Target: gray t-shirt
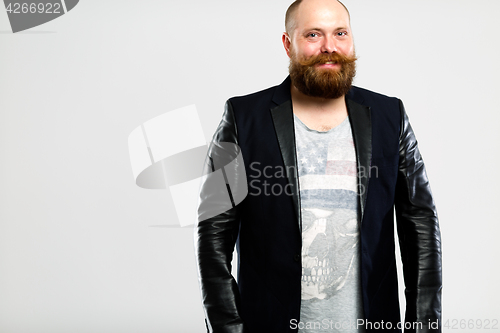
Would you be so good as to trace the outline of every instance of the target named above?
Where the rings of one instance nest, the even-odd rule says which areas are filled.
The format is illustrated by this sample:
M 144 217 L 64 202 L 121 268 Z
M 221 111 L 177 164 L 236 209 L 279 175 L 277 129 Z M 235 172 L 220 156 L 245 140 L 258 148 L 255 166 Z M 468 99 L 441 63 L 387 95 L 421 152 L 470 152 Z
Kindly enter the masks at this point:
M 336 127 L 326 132 L 321 132 L 310 129 L 294 115 L 298 166 L 302 227 L 302 281 L 300 322 L 298 326 L 301 333 L 336 332 L 363 332 L 355 326 L 357 318 L 363 318 L 359 265 L 360 261 L 357 174 L 356 156 L 350 124 L 348 118 Z

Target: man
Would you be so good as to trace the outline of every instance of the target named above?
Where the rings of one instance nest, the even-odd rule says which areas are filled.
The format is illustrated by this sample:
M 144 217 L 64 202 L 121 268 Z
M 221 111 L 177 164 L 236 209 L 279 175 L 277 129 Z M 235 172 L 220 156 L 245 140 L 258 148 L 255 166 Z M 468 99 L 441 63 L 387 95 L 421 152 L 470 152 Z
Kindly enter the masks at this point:
M 438 220 L 424 166 L 412 129 L 400 100 L 351 86 L 355 71 L 355 53 L 348 10 L 337 0 L 304 0 L 294 2 L 287 11 L 283 45 L 290 59 L 290 76 L 280 85 L 250 95 L 228 99 L 223 119 L 216 132 L 207 163 L 207 170 L 215 171 L 228 163 L 216 162 L 225 141 L 240 146 L 245 175 L 238 166 L 225 175 L 230 197 L 243 187 L 248 186 L 248 196 L 224 213 L 211 217 L 207 214 L 219 201 L 213 193 L 227 190 L 202 186 L 197 233 L 197 257 L 208 332 L 373 332 L 377 331 L 440 332 L 441 298 L 441 250 Z M 403 263 L 406 303 L 405 322 L 400 322 L 394 239 L 394 208 Z M 231 274 L 231 260 L 235 243 L 238 249 L 238 284 Z

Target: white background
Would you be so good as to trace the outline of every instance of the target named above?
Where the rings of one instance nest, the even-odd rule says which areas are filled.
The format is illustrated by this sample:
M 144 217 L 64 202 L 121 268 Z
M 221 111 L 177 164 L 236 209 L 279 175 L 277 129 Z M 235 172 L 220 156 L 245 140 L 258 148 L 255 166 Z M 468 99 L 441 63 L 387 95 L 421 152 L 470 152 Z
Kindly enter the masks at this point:
M 227 98 L 252 92 L 280 83 L 286 76 L 288 60 L 281 44 L 284 14 L 291 0 L 164 1 L 82 0 L 71 12 L 55 20 L 22 33 L 12 34 L 6 12 L 0 8 L 0 333 L 51 332 L 204 332 L 204 324 L 194 259 L 192 228 L 164 227 L 178 225 L 171 198 L 166 190 L 143 190 L 134 184 L 126 141 L 131 130 L 157 115 L 195 103 L 208 141 L 219 121 Z M 403 99 L 420 144 L 439 211 L 443 243 L 443 319 L 500 319 L 499 258 L 499 182 L 498 172 L 500 143 L 499 64 L 500 0 L 345 1 L 351 12 L 353 33 L 359 58 L 356 85 Z M 190 124 L 183 124 L 189 136 Z M 448 330 L 452 332 L 481 330 Z

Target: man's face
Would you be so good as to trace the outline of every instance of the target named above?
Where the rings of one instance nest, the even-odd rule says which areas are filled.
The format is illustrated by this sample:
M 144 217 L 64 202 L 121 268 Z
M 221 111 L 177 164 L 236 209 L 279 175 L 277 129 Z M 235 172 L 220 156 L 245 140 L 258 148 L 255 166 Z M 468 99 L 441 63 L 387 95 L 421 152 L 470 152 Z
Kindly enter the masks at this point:
M 315 97 L 328 98 L 337 98 L 343 96 L 350 88 L 355 72 L 355 56 L 354 45 L 350 27 L 349 15 L 343 6 L 335 0 L 304 0 L 297 9 L 295 15 L 295 28 L 291 36 L 285 33 L 283 37 L 283 42 L 290 59 L 290 76 L 294 85 L 304 94 Z

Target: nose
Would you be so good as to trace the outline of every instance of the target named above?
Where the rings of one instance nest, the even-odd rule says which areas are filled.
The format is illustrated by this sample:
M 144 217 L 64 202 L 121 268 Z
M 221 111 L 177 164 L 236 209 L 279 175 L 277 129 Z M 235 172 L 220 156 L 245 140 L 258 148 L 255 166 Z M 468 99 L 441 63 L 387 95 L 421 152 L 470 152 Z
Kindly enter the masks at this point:
M 338 52 L 336 41 L 333 36 L 325 36 L 325 38 L 324 38 L 321 50 L 322 53 L 331 53 Z

